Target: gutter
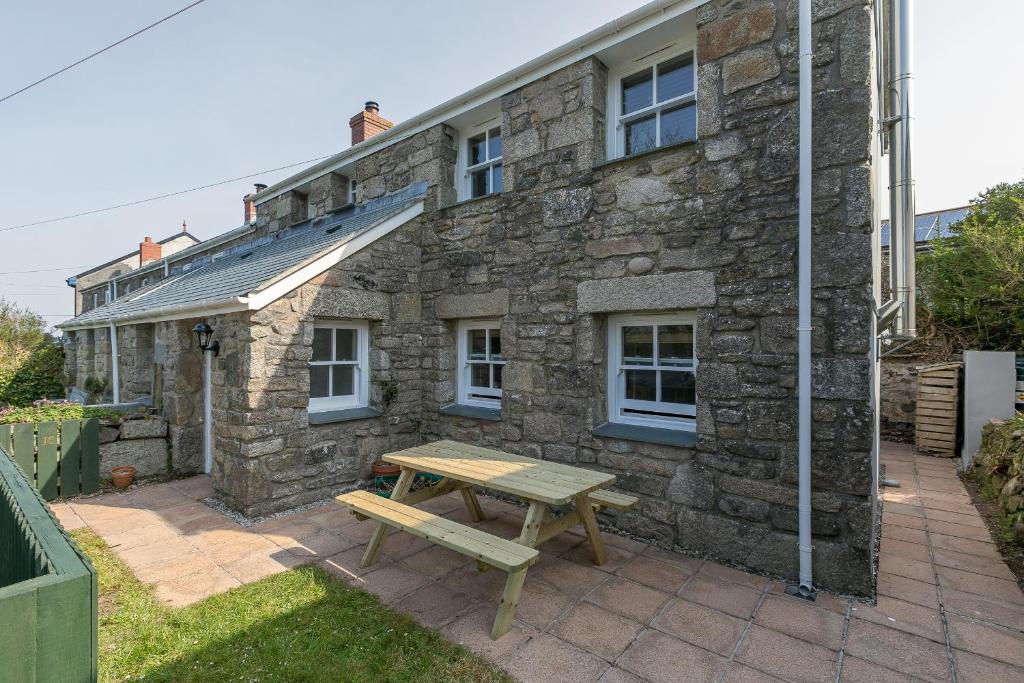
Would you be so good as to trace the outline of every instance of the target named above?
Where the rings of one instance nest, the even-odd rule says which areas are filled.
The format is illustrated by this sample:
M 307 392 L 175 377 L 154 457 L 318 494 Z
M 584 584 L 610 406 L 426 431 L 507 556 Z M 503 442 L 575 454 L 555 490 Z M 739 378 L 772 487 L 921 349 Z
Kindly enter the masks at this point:
M 132 314 L 110 316 L 106 318 L 74 325 L 56 325 L 61 329 L 67 331 L 83 329 L 94 329 L 116 324 L 154 322 L 173 319 L 181 319 L 206 315 L 242 311 L 248 309 L 248 298 L 243 296 L 237 296 L 225 299 L 213 300 L 207 300 L 185 304 L 169 305 Z
M 641 22 L 655 18 L 654 25 L 683 14 L 704 4 L 710 0 L 655 0 L 643 6 L 486 82 L 462 94 L 398 124 L 366 141 L 342 151 L 307 169 L 267 188 L 255 196 L 254 202 L 259 205 L 345 164 L 356 161 L 429 127 L 506 93 L 524 83 L 543 77 L 564 66 L 609 46 L 594 46 L 597 42 L 634 29 L 638 32 L 650 27 L 637 28 Z M 560 63 L 568 58 L 572 60 L 565 64 Z

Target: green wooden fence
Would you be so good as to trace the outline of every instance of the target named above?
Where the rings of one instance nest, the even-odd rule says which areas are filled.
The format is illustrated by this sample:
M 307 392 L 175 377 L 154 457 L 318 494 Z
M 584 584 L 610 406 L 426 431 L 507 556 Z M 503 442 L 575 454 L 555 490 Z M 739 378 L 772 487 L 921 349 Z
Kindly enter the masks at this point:
M 95 569 L 55 520 L 38 492 L 8 454 L 5 446 L 0 445 L 0 680 L 33 682 L 68 681 L 95 681 L 97 676 L 97 585 Z
M 82 420 L 66 420 L 58 422 L 22 423 L 10 425 L 0 425 L 0 448 L 11 454 L 30 482 L 47 501 L 96 491 L 99 487 L 99 420 L 95 417 Z

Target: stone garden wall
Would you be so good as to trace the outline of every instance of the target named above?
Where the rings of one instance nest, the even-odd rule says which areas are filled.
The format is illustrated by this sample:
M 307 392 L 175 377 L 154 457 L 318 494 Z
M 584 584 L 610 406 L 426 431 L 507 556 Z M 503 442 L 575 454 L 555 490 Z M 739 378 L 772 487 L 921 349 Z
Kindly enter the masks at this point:
M 101 420 L 99 453 L 100 459 L 100 475 L 103 480 L 110 480 L 110 468 L 126 465 L 136 467 L 138 479 L 175 472 L 169 454 L 167 437 L 168 431 L 168 423 L 164 418 L 157 416 L 130 415 L 123 418 L 105 418 Z

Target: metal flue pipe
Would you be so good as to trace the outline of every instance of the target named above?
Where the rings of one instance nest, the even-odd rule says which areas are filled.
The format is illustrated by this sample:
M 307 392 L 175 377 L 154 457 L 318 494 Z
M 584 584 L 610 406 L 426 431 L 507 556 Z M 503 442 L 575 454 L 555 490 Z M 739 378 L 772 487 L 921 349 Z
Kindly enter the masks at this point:
M 913 20 L 914 0 L 889 0 L 887 18 L 888 87 L 886 93 L 886 120 L 889 126 L 890 262 L 892 298 L 901 304 L 895 320 L 894 337 L 906 339 L 916 337 L 916 277 L 915 190 L 912 169 L 913 97 Z

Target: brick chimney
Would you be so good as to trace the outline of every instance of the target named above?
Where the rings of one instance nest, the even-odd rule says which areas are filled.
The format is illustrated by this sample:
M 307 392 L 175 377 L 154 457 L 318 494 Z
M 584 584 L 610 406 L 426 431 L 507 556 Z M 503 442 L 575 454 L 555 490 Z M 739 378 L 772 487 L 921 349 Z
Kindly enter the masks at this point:
M 159 260 L 162 255 L 162 248 L 161 244 L 153 242 L 151 237 L 147 236 L 140 244 L 139 249 L 139 266 L 141 267 L 153 261 Z
M 252 224 L 256 222 L 257 218 L 257 213 L 254 200 L 255 196 L 267 188 L 267 185 L 257 182 L 254 186 L 254 192 L 247 194 L 243 197 L 244 209 L 244 220 L 243 224 Z
M 365 103 L 364 110 L 350 119 L 352 146 L 356 145 L 392 127 L 393 123 L 380 116 L 378 102 L 369 101 Z

